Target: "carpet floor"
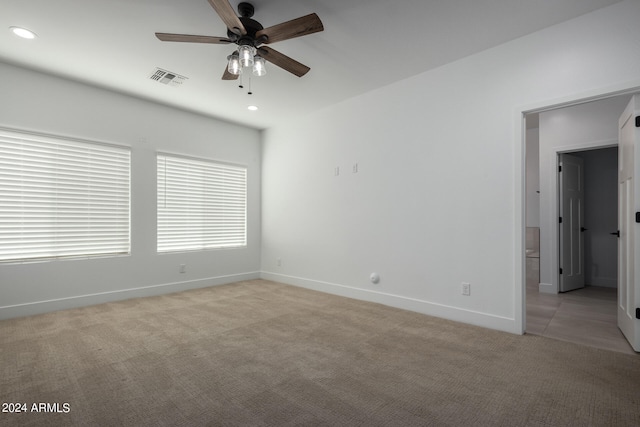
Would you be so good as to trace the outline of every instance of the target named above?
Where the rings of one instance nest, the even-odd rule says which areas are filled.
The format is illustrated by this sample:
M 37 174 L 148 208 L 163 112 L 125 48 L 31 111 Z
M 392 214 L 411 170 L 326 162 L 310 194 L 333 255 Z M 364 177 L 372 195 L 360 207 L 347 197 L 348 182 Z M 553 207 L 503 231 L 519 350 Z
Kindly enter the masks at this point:
M 263 280 L 257 280 L 154 297 L 133 299 L 0 322 L 0 426 L 76 426 L 393 426 L 640 426 L 640 357 L 529 335 L 519 336 Z

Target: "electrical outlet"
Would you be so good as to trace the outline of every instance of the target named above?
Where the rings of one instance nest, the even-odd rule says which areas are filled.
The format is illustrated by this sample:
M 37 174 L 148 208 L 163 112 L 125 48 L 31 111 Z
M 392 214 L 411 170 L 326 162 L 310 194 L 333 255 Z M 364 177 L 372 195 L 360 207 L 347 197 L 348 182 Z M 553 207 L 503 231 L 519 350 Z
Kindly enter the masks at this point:
M 465 296 L 470 296 L 470 283 L 464 282 L 462 282 L 461 289 L 461 294 Z
M 180 264 L 179 271 L 181 273 L 186 273 L 186 264 Z

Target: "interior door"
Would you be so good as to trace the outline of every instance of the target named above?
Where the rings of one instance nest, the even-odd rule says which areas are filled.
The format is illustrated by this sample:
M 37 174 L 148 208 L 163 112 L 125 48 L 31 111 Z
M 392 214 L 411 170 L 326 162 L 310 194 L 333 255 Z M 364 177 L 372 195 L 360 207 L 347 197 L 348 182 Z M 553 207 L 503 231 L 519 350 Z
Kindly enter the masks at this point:
M 638 145 L 640 141 L 640 95 L 635 95 L 631 100 L 619 120 L 619 190 L 618 253 L 618 325 L 621 330 L 635 351 L 640 351 L 640 322 L 637 311 L 640 306 L 640 286 L 635 279 L 635 273 L 638 269 L 638 257 L 640 250 L 637 246 L 640 242 L 640 238 L 636 238 L 636 212 L 640 212 L 640 186 L 635 185 L 635 177 L 640 175 L 640 149 Z
M 560 268 L 559 277 L 559 292 L 565 292 L 585 287 L 584 260 L 584 244 L 583 233 L 585 229 L 583 224 L 584 218 L 584 181 L 583 160 L 576 156 L 568 154 L 559 154 L 559 204 L 560 208 L 559 241 L 559 264 Z

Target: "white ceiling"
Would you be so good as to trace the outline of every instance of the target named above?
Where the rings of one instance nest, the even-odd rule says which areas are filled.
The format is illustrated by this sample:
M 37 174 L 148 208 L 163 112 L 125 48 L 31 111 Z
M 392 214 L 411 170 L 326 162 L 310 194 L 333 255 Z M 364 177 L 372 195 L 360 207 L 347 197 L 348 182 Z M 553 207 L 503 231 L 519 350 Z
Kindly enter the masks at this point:
M 296 115 L 323 108 L 349 98 L 439 66 L 549 26 L 615 3 L 620 0 L 252 0 L 255 10 L 254 19 L 267 27 L 314 12 L 322 19 L 325 31 L 295 39 L 274 43 L 271 47 L 312 68 L 306 76 L 299 78 L 268 63 L 267 76 L 252 79 L 253 95 L 248 95 L 233 81 L 221 81 L 227 57 L 233 50 L 233 45 L 219 45 L 161 42 L 154 37 L 155 32 L 226 36 L 226 27 L 206 0 L 1 0 L 0 27 L 0 61 L 21 65 L 258 128 L 264 128 L 295 119 Z M 189 78 L 180 86 L 174 87 L 161 84 L 148 78 L 157 66 Z M 27 27 L 39 36 L 30 42 L 17 37 L 8 30 L 10 26 Z M 251 112 L 246 109 L 251 103 L 260 107 L 259 111 Z M 234 10 L 239 1 L 231 0 Z

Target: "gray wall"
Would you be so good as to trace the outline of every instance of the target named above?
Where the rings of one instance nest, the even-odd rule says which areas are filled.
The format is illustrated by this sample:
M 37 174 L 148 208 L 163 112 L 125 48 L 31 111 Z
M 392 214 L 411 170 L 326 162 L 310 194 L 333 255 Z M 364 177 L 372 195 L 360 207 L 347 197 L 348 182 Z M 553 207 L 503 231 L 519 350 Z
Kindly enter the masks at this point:
M 259 277 L 261 228 L 260 217 L 260 135 L 258 131 L 119 94 L 10 65 L 0 63 L 0 91 L 3 105 L 0 115 L 0 126 L 5 127 L 126 145 L 132 148 L 132 165 L 131 252 L 129 256 L 28 263 L 0 264 L 0 319 L 125 298 L 162 293 Z M 157 150 L 247 165 L 248 171 L 248 247 L 236 249 L 156 254 L 156 166 L 155 157 Z M 179 273 L 179 264 L 187 264 L 187 273 Z

